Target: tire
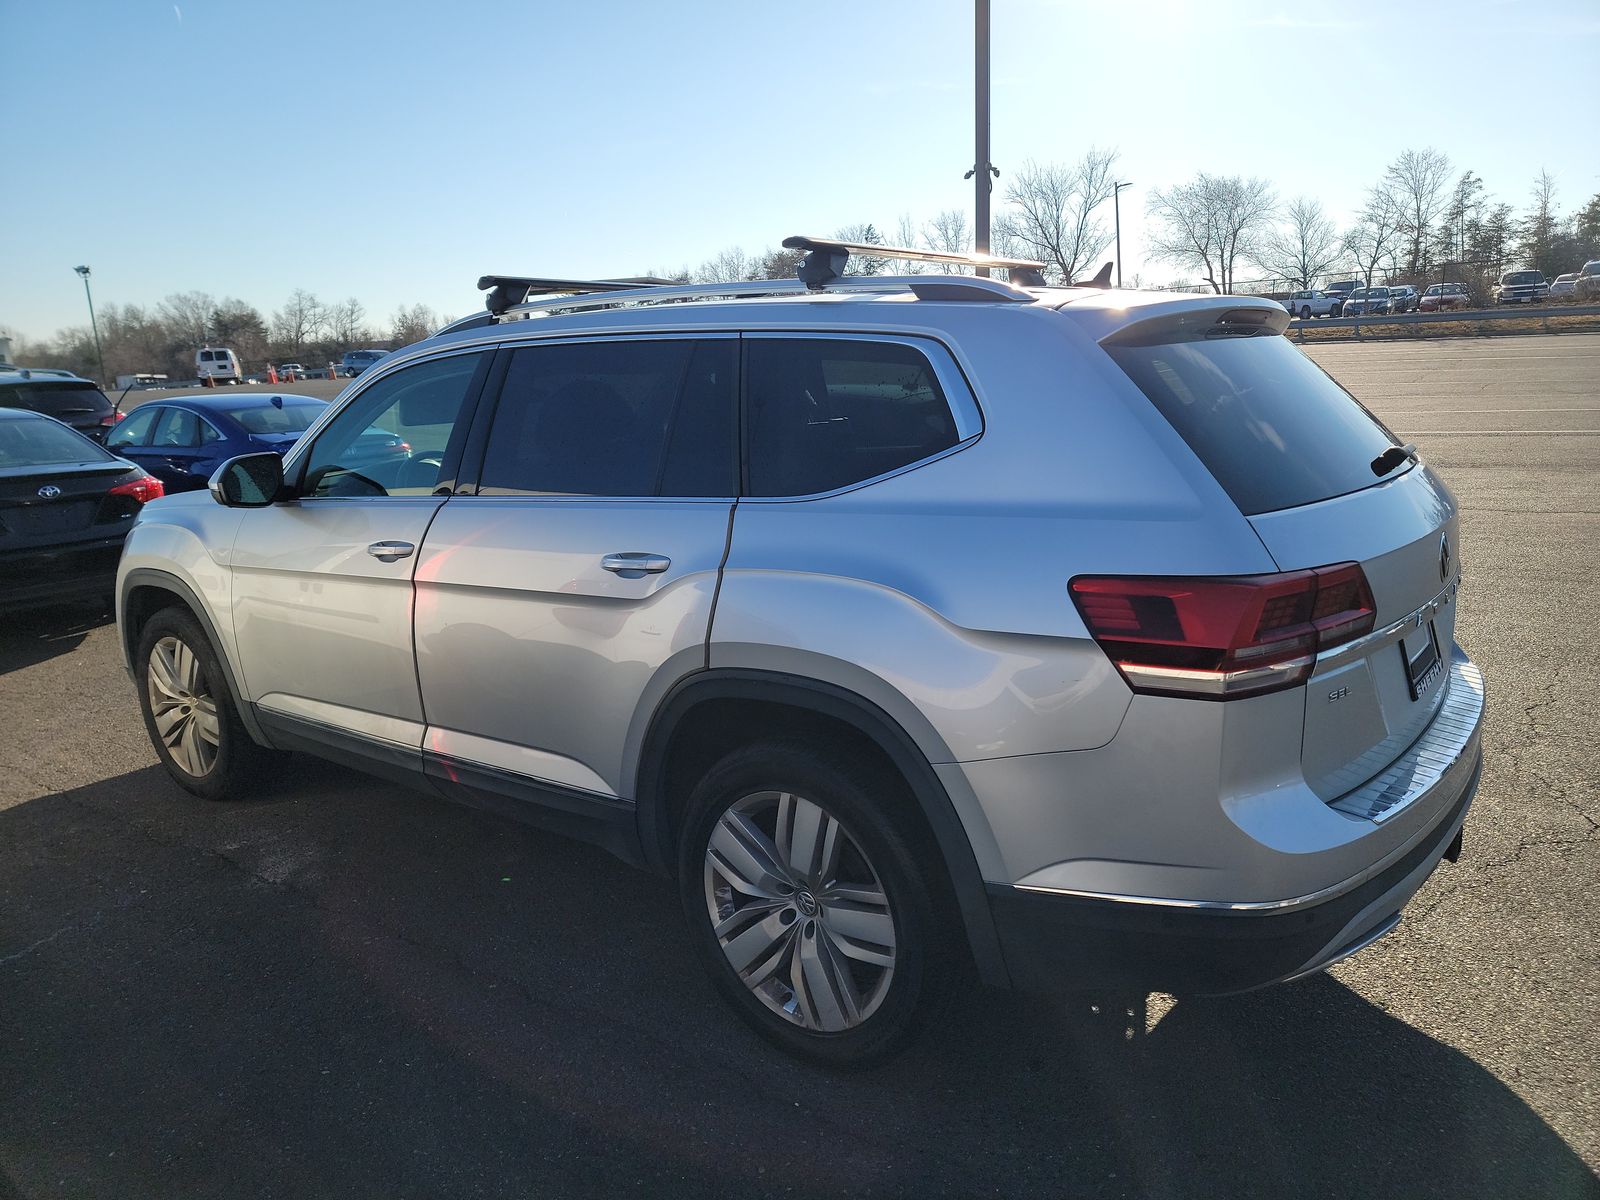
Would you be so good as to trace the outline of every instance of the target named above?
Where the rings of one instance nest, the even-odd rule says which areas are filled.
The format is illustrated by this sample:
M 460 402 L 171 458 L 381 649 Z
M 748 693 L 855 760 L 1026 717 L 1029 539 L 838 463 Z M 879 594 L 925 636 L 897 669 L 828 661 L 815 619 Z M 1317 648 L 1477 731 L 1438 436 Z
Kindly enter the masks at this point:
M 143 628 L 134 659 L 140 707 L 148 735 L 160 761 L 177 784 L 193 794 L 213 801 L 234 798 L 247 794 L 270 753 L 255 743 L 238 716 L 215 650 L 195 618 L 183 608 L 166 608 L 153 615 Z
M 1312 314 L 1309 306 L 1302 306 L 1299 313 L 1300 318 L 1308 320 L 1311 318 Z
M 942 927 L 937 850 L 919 822 L 908 819 L 903 785 L 869 760 L 820 752 L 804 742 L 768 741 L 737 749 L 712 766 L 690 795 L 679 845 L 679 892 L 697 952 L 723 998 L 764 1038 L 796 1057 L 833 1069 L 861 1069 L 883 1062 L 906 1048 L 952 989 L 958 940 Z

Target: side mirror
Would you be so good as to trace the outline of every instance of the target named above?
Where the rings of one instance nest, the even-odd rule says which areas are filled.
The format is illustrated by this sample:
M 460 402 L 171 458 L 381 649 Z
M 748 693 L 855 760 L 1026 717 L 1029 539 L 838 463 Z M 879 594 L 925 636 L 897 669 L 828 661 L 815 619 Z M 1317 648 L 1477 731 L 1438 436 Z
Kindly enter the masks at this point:
M 264 507 L 273 503 L 283 485 L 282 458 L 277 453 L 266 452 L 240 456 L 230 459 L 217 469 L 209 480 L 209 489 L 216 502 L 227 507 Z

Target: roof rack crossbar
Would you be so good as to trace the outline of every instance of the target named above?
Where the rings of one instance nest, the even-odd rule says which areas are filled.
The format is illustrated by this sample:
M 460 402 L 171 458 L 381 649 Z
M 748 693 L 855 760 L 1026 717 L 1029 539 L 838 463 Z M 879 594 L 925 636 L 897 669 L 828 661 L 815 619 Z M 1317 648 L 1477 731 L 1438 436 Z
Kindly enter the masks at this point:
M 625 305 L 649 305 L 698 300 L 749 299 L 817 292 L 796 278 L 737 282 L 638 287 L 634 289 L 552 297 L 510 306 L 494 316 L 501 320 L 599 309 Z M 964 276 L 923 275 L 902 277 L 874 276 L 841 277 L 826 285 L 827 293 L 881 294 L 910 293 L 921 300 L 1031 302 L 1036 298 L 1016 287 L 1000 281 Z
M 595 280 L 581 280 L 493 275 L 484 275 L 479 278 L 477 286 L 481 290 L 492 289 L 486 300 L 486 307 L 490 313 L 497 315 L 514 306 L 522 304 L 532 294 L 560 294 L 571 295 L 601 292 L 631 290 L 644 286 L 671 285 L 676 281 L 651 277 L 635 277 Z
M 808 287 L 819 288 L 840 277 L 850 254 L 893 260 L 929 262 L 989 269 L 1007 269 L 1013 284 L 1026 287 L 1047 286 L 1042 273 L 1045 263 L 1034 260 L 1005 258 L 986 254 L 932 251 L 796 235 L 783 239 L 783 248 L 808 251 L 796 274 Z

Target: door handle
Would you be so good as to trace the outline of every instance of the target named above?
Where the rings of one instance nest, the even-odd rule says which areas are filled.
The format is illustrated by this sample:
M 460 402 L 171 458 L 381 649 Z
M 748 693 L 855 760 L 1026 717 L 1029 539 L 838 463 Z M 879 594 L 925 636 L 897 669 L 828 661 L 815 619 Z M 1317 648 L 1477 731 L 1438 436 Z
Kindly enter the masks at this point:
M 625 578 L 639 578 L 646 574 L 665 572 L 671 566 L 671 559 L 665 556 L 641 552 L 622 552 L 607 555 L 600 561 L 603 569 L 616 573 Z
M 367 553 L 383 562 L 394 562 L 410 556 L 414 553 L 415 547 L 412 543 L 394 540 L 373 542 L 367 548 Z

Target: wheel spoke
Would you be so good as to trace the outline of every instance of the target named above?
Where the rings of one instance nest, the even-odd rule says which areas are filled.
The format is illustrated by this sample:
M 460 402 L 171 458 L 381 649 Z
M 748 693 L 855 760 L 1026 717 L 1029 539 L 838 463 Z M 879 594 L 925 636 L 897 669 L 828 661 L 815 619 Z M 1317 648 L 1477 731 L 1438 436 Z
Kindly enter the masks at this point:
M 199 736 L 213 748 L 220 745 L 220 723 L 215 701 L 209 697 L 198 697 L 194 702 L 194 718 Z
M 198 658 L 186 644 L 180 641 L 175 656 L 179 680 L 184 690 L 192 696 L 201 692 Z
M 183 691 L 176 677 L 175 668 L 170 651 L 159 643 L 150 656 L 150 680 L 161 694 L 173 700 L 182 700 Z
M 885 908 L 874 909 L 843 903 L 829 903 L 825 909 L 824 920 L 829 930 L 853 941 L 865 942 L 892 950 L 895 944 L 894 920 Z
M 835 931 L 830 930 L 825 932 L 839 954 L 863 963 L 887 969 L 893 967 L 894 963 L 893 947 L 885 947 L 849 938 Z
M 198 764 L 198 758 L 195 743 L 194 723 L 192 719 L 186 719 L 179 734 L 176 749 L 182 765 L 190 774 L 199 776 L 202 772 Z
M 737 909 L 715 926 L 714 933 L 720 942 L 724 942 L 741 931 L 748 925 L 782 907 L 786 906 L 786 901 L 779 899 L 757 899 Z
M 845 1029 L 858 1022 L 860 1017 L 853 984 L 847 973 L 836 960 L 826 938 L 815 936 L 801 936 L 797 943 L 795 974 L 800 978 L 814 1025 L 826 1033 Z
M 786 925 L 780 920 L 779 911 L 774 911 L 739 934 L 722 942 L 723 949 L 735 971 L 743 975 L 752 964 L 757 964 L 771 951 L 791 936 L 794 924 Z
M 719 821 L 712 835 L 709 849 L 717 868 L 735 888 L 748 895 L 769 899 L 780 899 L 793 892 L 775 848 L 765 834 L 744 814 L 729 810 Z
M 152 712 L 153 719 L 162 738 L 170 746 L 175 735 L 181 732 L 180 726 L 188 717 L 181 710 L 181 705 L 175 701 L 163 703 L 159 708 L 153 707 Z
M 780 837 L 786 829 L 784 853 L 792 874 L 799 879 L 816 880 L 822 877 L 825 849 L 836 854 L 837 840 L 836 822 L 818 806 L 804 799 L 786 795 L 780 800 L 779 823 Z

